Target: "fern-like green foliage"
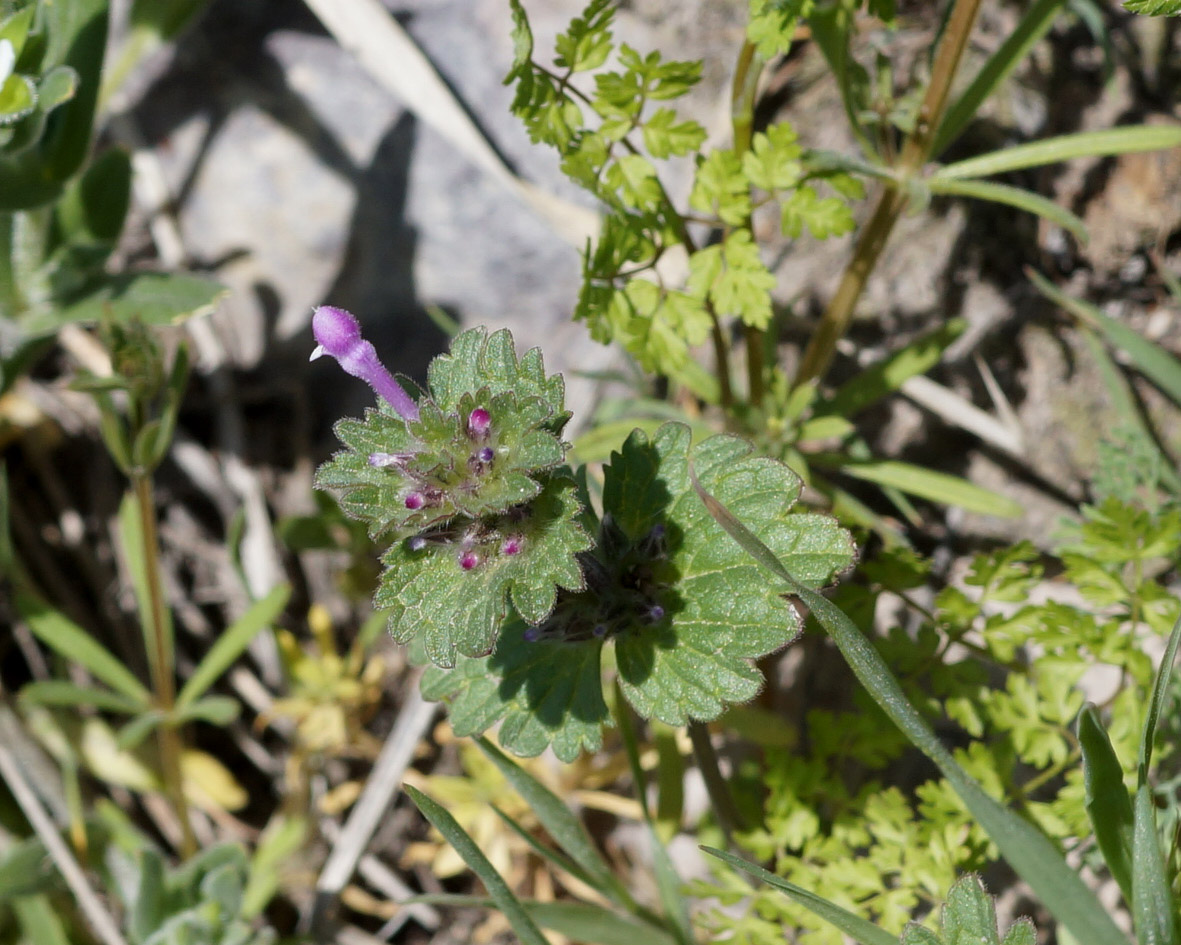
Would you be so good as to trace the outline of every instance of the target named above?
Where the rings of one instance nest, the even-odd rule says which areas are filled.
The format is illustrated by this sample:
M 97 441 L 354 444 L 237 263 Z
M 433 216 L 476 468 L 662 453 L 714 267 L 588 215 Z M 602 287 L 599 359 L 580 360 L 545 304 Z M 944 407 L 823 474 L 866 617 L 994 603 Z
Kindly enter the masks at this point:
M 800 481 L 784 464 L 751 455 L 751 445 L 735 437 L 717 436 L 691 448 L 688 427 L 666 423 L 650 441 L 636 430 L 604 471 L 603 508 L 595 551 L 579 556 L 587 587 L 560 593 L 554 611 L 537 627 L 518 624 L 505 629 L 490 657 L 460 660 L 453 670 L 430 669 L 422 682 L 424 695 L 451 701 L 451 722 L 458 735 L 476 734 L 501 721 L 500 744 L 519 755 L 535 755 L 550 745 L 564 761 L 599 747 L 608 712 L 603 693 L 605 664 L 612 664 L 624 695 L 641 716 L 677 725 L 716 718 L 728 704 L 750 700 L 762 683 L 753 661 L 789 643 L 801 629 L 797 613 L 712 519 L 690 485 L 690 463 L 707 489 L 734 508 L 802 580 L 819 587 L 850 566 L 854 557 L 851 536 L 828 516 L 790 512 L 799 495 Z
M 1181 3 L 1176 0 L 1126 0 L 1124 6 L 1129 12 L 1152 16 L 1174 16 L 1181 12 Z
M 554 607 L 558 587 L 576 591 L 585 585 L 576 556 L 590 547 L 590 538 L 580 523 L 581 508 L 573 480 L 563 469 L 566 446 L 559 437 L 569 415 L 564 406 L 562 378 L 545 374 L 539 350 L 533 349 L 518 360 L 510 333 L 473 329 L 455 337 L 449 354 L 436 359 L 429 368 L 427 395 L 420 400 L 418 419 L 405 420 L 387 407 L 368 410 L 363 420 L 342 420 L 336 430 L 346 448 L 319 469 L 317 485 L 338 492 L 343 510 L 367 523 L 371 535 L 391 540 L 376 602 L 389 610 L 391 631 L 401 643 L 421 635 L 425 657 L 443 666 L 453 666 L 457 657 L 488 654 L 512 604 L 523 619 L 539 624 Z
M 849 231 L 854 222 L 846 200 L 861 197 L 860 182 L 837 170 L 804 167 L 802 151 L 790 126 L 783 122 L 753 136 L 749 150 L 742 154 L 729 147 L 700 153 L 707 134 L 698 122 L 682 117 L 674 104 L 700 80 L 701 63 L 663 59 L 658 52 L 643 54 L 624 44 L 616 47 L 611 33 L 613 3 L 593 0 L 558 39 L 550 65 L 537 61 L 525 11 L 518 0 L 512 0 L 515 59 L 506 81 L 517 86 L 513 107 L 534 141 L 553 146 L 561 156 L 564 173 L 604 203 L 606 215 L 600 237 L 584 256 L 583 285 L 574 317 L 585 321 L 596 341 L 620 343 L 646 370 L 680 377 L 690 364 L 690 349 L 705 342 L 718 319 L 729 317 L 757 328 L 767 327 L 772 312 L 770 291 L 775 284 L 751 233 L 751 212 L 758 204 L 778 202 L 783 233 L 796 238 L 806 229 L 819 239 Z M 811 0 L 752 0 L 750 36 L 767 57 L 788 49 L 800 19 L 811 7 Z M 695 179 L 685 212 L 673 205 L 660 179 L 660 162 L 687 158 L 695 161 Z M 684 285 L 669 284 L 655 273 L 658 262 L 673 248 L 689 253 L 689 277 Z M 712 225 L 719 237 L 702 248 L 689 233 L 686 212 Z M 820 183 L 835 193 L 821 197 Z
M 1065 529 L 1057 555 L 1050 558 L 1025 542 L 977 556 L 961 585 L 943 588 L 930 609 L 914 608 L 875 643 L 904 684 L 908 696 L 955 745 L 956 758 L 991 794 L 1024 811 L 1051 839 L 1064 842 L 1091 834 L 1074 725 L 1085 700 L 1078 683 L 1104 666 L 1119 683 L 1102 692 L 1104 721 L 1129 784 L 1134 784 L 1140 718 L 1154 679 L 1149 638 L 1168 635 L 1181 609 L 1181 602 L 1164 583 L 1181 558 L 1181 511 L 1164 501 L 1149 509 L 1109 495 Z M 855 690 L 852 707 L 813 707 L 805 714 L 800 739 L 809 752 L 767 748 L 767 766 L 754 775 L 767 790 L 763 823 L 739 840 L 751 857 L 772 862 L 780 875 L 894 932 L 901 932 L 915 909 L 934 909 L 958 874 L 987 867 L 997 853 L 945 780 L 926 780 L 907 793 L 892 785 L 908 746 L 866 696 Z M 716 911 L 706 921 L 717 937 L 763 945 L 782 943 L 784 927 L 804 930 L 797 940 L 814 945 L 837 945 L 841 934 L 771 890 L 759 889 L 745 915 Z M 927 565 L 908 551 L 891 550 L 866 561 L 837 592 L 837 601 L 870 632 L 881 598 L 916 600 L 915 590 L 931 582 Z M 718 870 L 723 905 L 751 894 L 746 884 Z M 1161 766 L 1173 771 L 1179 759 L 1176 739 L 1163 735 L 1157 740 Z M 1060 574 L 1047 599 L 1039 599 L 1048 566 Z M 910 930 L 910 942 L 934 945 L 936 933 Z M 717 895 L 717 887 L 705 882 L 693 888 L 700 895 Z

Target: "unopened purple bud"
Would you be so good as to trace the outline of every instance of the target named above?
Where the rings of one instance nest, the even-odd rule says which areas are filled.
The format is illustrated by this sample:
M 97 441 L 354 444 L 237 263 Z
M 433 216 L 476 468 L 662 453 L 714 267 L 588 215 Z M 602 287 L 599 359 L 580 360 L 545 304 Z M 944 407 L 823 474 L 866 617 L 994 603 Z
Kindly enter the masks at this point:
M 500 548 L 500 554 L 508 556 L 514 556 L 521 552 L 523 545 L 523 539 L 518 536 L 513 536 L 506 539 L 502 544 Z
M 540 627 L 529 627 L 524 632 L 522 636 L 526 642 L 535 642 L 540 639 L 542 631 Z
M 392 466 L 402 468 L 414 455 L 410 453 L 397 453 L 375 452 L 369 455 L 368 462 L 370 466 L 381 468 Z
M 475 568 L 479 563 L 479 557 L 475 552 L 470 550 L 462 553 L 459 559 L 459 564 L 464 571 L 469 571 Z
M 424 495 L 418 492 L 412 492 L 405 497 L 404 502 L 406 508 L 413 511 L 423 508 L 426 502 Z
M 665 615 L 665 610 L 661 605 L 653 603 L 648 608 L 646 614 L 647 619 L 652 623 L 659 622 Z
M 407 421 L 418 420 L 419 407 L 410 396 L 395 380 L 378 358 L 373 345 L 361 337 L 360 325 L 352 314 L 342 309 L 331 306 L 319 306 L 314 312 L 312 322 L 313 332 L 317 345 L 311 356 L 312 360 L 326 354 L 334 358 L 347 373 L 363 380 L 401 416 Z
M 593 636 L 597 638 L 605 637 L 607 632 L 607 626 L 601 623 L 594 626 L 592 632 Z
M 482 439 L 487 436 L 491 425 L 491 418 L 489 412 L 482 407 L 477 407 L 471 411 L 468 420 L 468 430 L 471 437 L 475 439 Z
M 425 548 L 428 542 L 424 536 L 420 535 L 416 535 L 409 538 L 407 544 L 410 551 L 415 552 L 420 551 Z
M 480 462 L 487 464 L 487 463 L 491 463 L 495 456 L 495 451 L 490 447 L 483 447 L 478 451 L 477 456 Z

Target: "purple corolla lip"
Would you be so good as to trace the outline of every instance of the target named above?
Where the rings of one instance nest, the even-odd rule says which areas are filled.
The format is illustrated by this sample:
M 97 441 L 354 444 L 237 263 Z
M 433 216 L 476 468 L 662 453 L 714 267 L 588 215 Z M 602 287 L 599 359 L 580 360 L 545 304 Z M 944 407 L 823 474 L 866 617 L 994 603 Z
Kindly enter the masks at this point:
M 397 382 L 381 362 L 372 344 L 362 338 L 359 322 L 352 314 L 342 309 L 325 305 L 315 309 L 312 321 L 313 333 L 317 344 L 309 360 L 314 360 L 326 354 L 334 358 L 347 373 L 363 380 L 401 416 L 408 421 L 418 420 L 419 406 Z

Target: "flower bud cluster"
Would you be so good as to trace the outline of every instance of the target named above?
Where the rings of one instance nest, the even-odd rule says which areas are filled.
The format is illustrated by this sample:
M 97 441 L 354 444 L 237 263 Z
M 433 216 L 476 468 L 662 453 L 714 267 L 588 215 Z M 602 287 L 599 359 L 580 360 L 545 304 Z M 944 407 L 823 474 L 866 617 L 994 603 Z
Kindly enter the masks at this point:
M 671 577 L 666 566 L 669 556 L 667 527 L 659 522 L 638 540 L 630 540 L 607 513 L 601 522 L 597 550 L 578 555 L 587 586 L 582 592 L 561 592 L 554 613 L 541 625 L 528 628 L 523 635 L 526 641 L 581 642 L 591 639 L 609 639 L 620 634 L 658 625 L 666 619 L 672 600 Z
M 526 504 L 511 509 L 500 515 L 488 516 L 478 519 L 456 520 L 424 530 L 407 538 L 404 543 L 410 552 L 440 552 L 452 554 L 460 570 L 473 571 L 495 560 L 513 558 L 522 553 L 527 545 L 526 530 L 533 512 Z

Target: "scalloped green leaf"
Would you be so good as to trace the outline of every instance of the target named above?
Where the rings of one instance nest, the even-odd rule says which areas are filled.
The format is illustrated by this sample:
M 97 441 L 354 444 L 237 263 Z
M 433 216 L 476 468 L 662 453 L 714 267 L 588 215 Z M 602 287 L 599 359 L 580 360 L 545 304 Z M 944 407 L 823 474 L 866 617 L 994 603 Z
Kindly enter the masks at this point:
M 518 360 L 511 333 L 504 328 L 488 335 L 484 328 L 474 328 L 457 335 L 452 341 L 449 354 L 434 358 L 428 369 L 428 386 L 431 396 L 443 411 L 455 411 L 463 394 L 487 388 L 492 396 L 513 391 L 521 402 L 531 397 L 538 398 L 552 410 L 549 428 L 558 433 L 570 415 L 564 408 L 564 381 L 561 375 L 546 376 L 540 348 L 530 349 Z
M 581 510 L 573 480 L 560 475 L 545 480 L 540 494 L 526 505 L 510 508 L 505 514 L 481 519 L 460 519 L 393 545 L 382 558 L 385 569 L 374 603 L 390 610 L 390 632 L 403 644 L 420 634 L 426 656 L 439 666 L 452 667 L 459 656 L 481 656 L 490 653 L 508 612 L 508 600 L 526 621 L 539 624 L 553 610 L 558 586 L 575 592 L 585 586 L 576 556 L 592 544 L 578 520 Z
M 657 601 L 665 615 L 650 627 L 637 622 L 615 638 L 620 682 L 625 695 L 641 715 L 675 725 L 718 717 L 728 703 L 746 702 L 758 692 L 762 679 L 753 661 L 790 643 L 800 632 L 800 619 L 779 588 L 769 585 L 751 559 L 730 541 L 694 492 L 689 473 L 689 455 L 703 485 L 736 512 L 803 582 L 820 587 L 853 564 L 855 550 L 851 535 L 829 516 L 789 513 L 802 488 L 799 478 L 781 462 L 753 456 L 751 444 L 732 436 L 714 436 L 689 451 L 691 433 L 688 427 L 672 423 L 662 426 L 650 443 L 640 431 L 633 433 L 605 471 L 604 504 L 627 537 L 638 540 L 662 523 L 668 550 L 661 583 L 668 585 Z
M 457 736 L 478 735 L 499 722 L 498 742 L 517 756 L 534 757 L 551 745 L 556 756 L 569 763 L 583 751 L 596 752 L 602 747 L 602 726 L 609 721 L 609 711 L 604 700 L 600 667 L 602 642 L 596 638 L 575 643 L 553 640 L 527 641 L 528 628 L 518 621 L 503 630 L 490 657 L 460 659 L 452 670 L 428 667 L 421 683 L 422 695 L 429 700 L 447 700 L 450 704 L 449 720 Z
M 488 388 L 459 396 L 455 411 L 444 413 L 432 400 L 422 400 L 420 420 L 408 423 L 384 410 L 368 410 L 363 421 L 345 420 L 336 425 L 337 436 L 348 446 L 321 467 L 316 485 L 341 491 L 341 505 L 347 513 L 368 522 L 372 538 L 393 530 L 423 529 L 462 515 L 474 518 L 500 512 L 533 499 L 541 489 L 536 476 L 562 463 L 565 445 L 543 426 L 552 416 L 551 409 L 537 397 L 522 401 L 510 392 L 492 397 Z M 489 434 L 477 439 L 469 434 L 466 420 L 477 406 L 486 409 L 491 418 Z M 370 456 L 382 454 L 401 457 L 387 466 L 372 466 Z M 410 495 L 417 494 L 420 505 L 407 505 Z M 481 450 L 490 450 L 488 461 L 480 459 Z
M 605 470 L 602 519 L 595 551 L 580 555 L 586 590 L 560 593 L 553 613 L 536 627 L 508 626 L 488 658 L 459 661 L 453 670 L 429 669 L 422 685 L 426 698 L 450 700 L 452 724 L 460 735 L 477 734 L 500 722 L 500 744 L 518 755 L 536 755 L 549 744 L 563 761 L 601 746 L 601 726 L 608 721 L 600 663 L 604 644 L 614 643 L 617 674 L 625 695 L 642 715 L 675 724 L 717 717 L 728 704 L 752 698 L 762 681 L 752 661 L 790 642 L 799 631 L 799 618 L 782 594 L 716 524 L 691 487 L 689 457 L 704 480 L 755 525 L 758 534 L 815 587 L 826 583 L 853 563 L 852 537 L 828 516 L 788 513 L 800 493 L 800 480 L 782 463 L 753 456 L 751 444 L 730 436 L 714 436 L 690 451 L 690 428 L 674 423 L 662 426 L 651 440 L 636 429 Z

